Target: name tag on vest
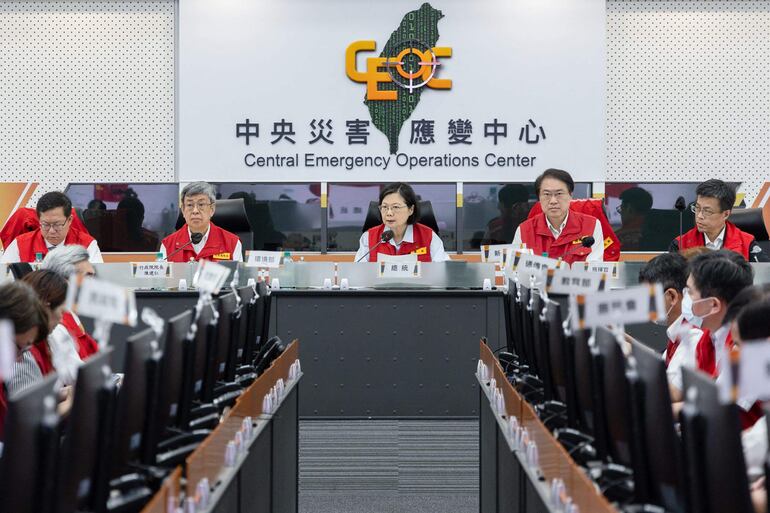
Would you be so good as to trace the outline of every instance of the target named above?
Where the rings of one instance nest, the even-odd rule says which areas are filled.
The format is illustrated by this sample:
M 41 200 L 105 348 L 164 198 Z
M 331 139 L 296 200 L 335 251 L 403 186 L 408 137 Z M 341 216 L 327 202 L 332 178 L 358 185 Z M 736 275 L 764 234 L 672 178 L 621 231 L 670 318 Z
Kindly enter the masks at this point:
M 232 258 L 232 254 L 228 252 L 221 252 L 223 253 L 219 253 L 212 255 L 212 259 L 217 260 L 231 260 Z
M 142 262 L 140 263 L 131 263 L 132 267 L 132 273 L 134 278 L 142 279 L 157 278 L 167 278 L 171 276 L 171 268 L 167 262 Z
M 623 289 L 613 290 L 570 296 L 570 310 L 572 314 L 572 325 L 574 329 L 583 329 L 616 324 L 626 324 L 650 322 L 664 317 L 663 297 L 661 284 L 636 286 Z

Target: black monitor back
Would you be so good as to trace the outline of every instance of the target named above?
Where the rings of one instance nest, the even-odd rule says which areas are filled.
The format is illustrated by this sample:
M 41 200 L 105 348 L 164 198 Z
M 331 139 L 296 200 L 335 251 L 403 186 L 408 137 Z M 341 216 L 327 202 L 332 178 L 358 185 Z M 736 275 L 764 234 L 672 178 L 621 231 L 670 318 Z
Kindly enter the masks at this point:
M 188 310 L 169 319 L 166 326 L 166 337 L 161 364 L 161 368 L 158 386 L 158 399 L 155 411 L 151 413 L 150 433 L 152 440 L 147 441 L 155 447 L 163 438 L 168 427 L 178 427 L 179 406 L 182 400 L 182 393 L 184 374 L 184 361 L 185 345 L 188 344 L 187 337 L 193 317 L 193 310 Z
M 533 291 L 527 287 L 521 285 L 520 289 L 521 305 L 521 342 L 525 361 L 529 366 L 532 374 L 539 375 L 539 371 L 537 365 L 536 356 L 534 352 L 533 333 L 533 311 L 530 306 Z
M 644 455 L 642 465 L 644 466 L 649 489 L 650 501 L 672 512 L 683 512 L 685 508 L 685 491 L 682 462 L 682 446 L 675 429 L 665 363 L 660 355 L 638 341 L 632 341 L 632 355 L 635 361 L 635 368 L 642 385 L 642 392 L 640 414 L 633 417 L 641 422 L 636 431 L 640 432 Z
M 110 363 L 112 348 L 104 348 L 89 358 L 79 367 L 74 388 L 74 399 L 67 426 L 64 434 L 58 471 L 58 494 L 56 504 L 56 511 L 61 512 L 84 511 L 94 507 L 93 494 L 98 477 L 99 442 L 104 442 L 104 437 L 108 435 L 105 422 L 107 401 L 111 401 L 114 393 Z
M 540 291 L 536 290 L 532 292 L 532 349 L 535 357 L 538 374 L 544 385 L 544 396 L 546 400 L 552 400 L 554 397 L 553 388 L 550 371 L 550 359 L 548 341 L 548 327 L 547 318 L 542 318 L 543 310 L 546 304 Z
M 0 463 L 0 505 L 3 511 L 18 513 L 32 513 L 41 510 L 42 498 L 39 492 L 43 489 L 44 481 L 53 477 L 42 475 L 43 461 L 50 456 L 45 449 L 41 436 L 43 419 L 46 411 L 51 404 L 55 407 L 57 400 L 54 388 L 57 378 L 56 373 L 51 373 L 42 380 L 9 397 L 5 429 L 4 449 Z
M 155 332 L 148 328 L 128 338 L 125 345 L 124 368 L 124 378 L 118 393 L 116 408 L 114 435 L 110 476 L 114 478 L 125 472 L 129 462 L 139 461 L 145 430 L 146 413 L 148 402 L 148 381 L 150 377 L 148 373 L 148 366 L 153 353 L 152 345 L 157 339 Z
M 251 292 L 249 301 L 244 303 L 244 307 L 248 313 L 244 343 L 242 355 L 239 356 L 239 363 L 244 364 L 250 364 L 253 359 L 258 347 L 259 337 L 261 336 L 259 323 L 260 319 L 259 309 L 263 307 L 262 303 L 259 300 L 259 296 L 255 297 L 254 292 Z M 257 287 L 257 295 L 260 293 Z
M 237 366 L 243 362 L 244 355 L 246 350 L 250 324 L 254 325 L 251 319 L 253 311 L 253 306 L 251 302 L 254 295 L 254 291 L 251 286 L 245 286 L 238 289 L 238 293 L 240 297 L 240 308 L 233 315 L 233 342 L 235 351 L 229 353 L 225 374 L 225 381 L 232 382 L 235 378 Z
M 598 327 L 595 332 L 595 339 L 597 347 L 602 357 L 602 385 L 606 422 L 610 453 L 613 461 L 629 467 L 633 465 L 632 448 L 632 439 L 630 421 L 630 404 L 631 398 L 626 375 L 626 360 L 621 347 L 613 333 L 604 327 Z
M 258 305 L 257 314 L 257 326 L 256 326 L 258 338 L 257 343 L 258 346 L 262 344 L 268 340 L 269 334 L 270 311 L 271 305 L 271 297 L 269 293 L 267 285 L 264 281 L 257 282 L 257 292 L 259 296 L 257 301 Z
M 684 431 L 685 436 L 696 436 L 695 444 L 699 449 L 693 456 L 688 449 L 687 468 L 699 468 L 702 480 L 698 491 L 702 496 L 705 513 L 719 513 L 728 511 L 732 513 L 749 513 L 754 511 L 749 493 L 749 486 L 746 470 L 741 438 L 741 427 L 738 408 L 734 403 L 722 404 L 719 399 L 719 393 L 715 382 L 706 374 L 687 368 L 682 368 L 685 398 L 690 402 L 691 390 L 695 391 L 694 404 L 698 419 L 698 429 Z M 689 448 L 691 441 L 686 441 Z
M 561 304 L 551 301 L 548 306 L 546 314 L 546 320 L 548 324 L 547 335 L 548 352 L 550 364 L 550 381 L 555 399 L 569 405 L 569 399 L 567 393 L 567 342 L 562 324 L 563 320 L 561 312 Z
M 509 279 L 509 316 L 510 320 L 509 351 L 516 355 L 523 360 L 524 356 L 524 350 L 522 344 L 522 333 L 523 303 L 517 300 L 517 290 L 515 281 Z
M 237 349 L 235 341 L 233 339 L 233 316 L 236 306 L 236 299 L 235 294 L 231 292 L 220 296 L 218 299 L 218 319 L 217 333 L 214 342 L 215 347 L 214 380 L 224 380 L 230 352 L 234 354 Z
M 213 388 L 211 366 L 213 359 L 213 346 L 210 342 L 215 334 L 217 325 L 212 322 L 214 322 L 212 306 L 207 304 L 202 309 L 196 323 L 197 329 L 194 341 L 194 356 L 192 380 L 193 391 L 192 400 L 202 400 L 210 395 L 204 391 L 209 387 L 213 394 Z

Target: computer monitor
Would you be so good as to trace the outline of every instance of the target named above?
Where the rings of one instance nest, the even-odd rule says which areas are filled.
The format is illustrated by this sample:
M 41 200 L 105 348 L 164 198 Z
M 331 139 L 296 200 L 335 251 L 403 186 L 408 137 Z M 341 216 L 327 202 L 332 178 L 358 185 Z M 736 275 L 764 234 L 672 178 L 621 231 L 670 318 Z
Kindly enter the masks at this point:
M 508 303 L 509 313 L 507 317 L 510 321 L 510 328 L 508 332 L 508 351 L 516 355 L 523 360 L 524 356 L 524 352 L 521 341 L 522 337 L 522 303 L 517 300 L 517 292 L 516 283 L 510 278 L 509 283 L 508 295 L 509 299 Z
M 598 398 L 600 391 L 600 371 L 595 364 L 595 360 L 599 360 L 601 356 L 596 349 L 589 345 L 590 332 L 583 330 L 579 330 L 574 333 L 573 357 L 574 361 L 575 396 L 577 404 L 577 424 L 580 431 L 595 438 L 594 445 L 600 458 L 605 458 L 607 454 L 606 439 L 606 432 L 604 421 L 603 410 Z
M 192 399 L 205 402 L 209 402 L 212 398 L 213 392 L 213 383 L 212 379 L 214 374 L 210 364 L 214 359 L 213 346 L 210 342 L 216 334 L 217 325 L 214 319 L 212 307 L 216 309 L 216 303 L 204 305 L 197 320 L 197 330 L 194 339 L 195 351 L 194 349 L 193 382 Z M 207 389 L 211 392 L 206 393 Z
M 632 341 L 632 352 L 636 371 L 642 385 L 642 395 L 638 415 L 634 415 L 634 421 L 639 424 L 634 431 L 642 435 L 643 452 L 644 456 L 642 463 L 646 470 L 649 493 L 649 501 L 663 507 L 668 511 L 677 512 L 685 512 L 685 491 L 682 462 L 682 446 L 675 429 L 664 359 L 657 353 L 638 341 Z
M 5 429 L 4 449 L 0 463 L 0 501 L 3 511 L 18 513 L 33 513 L 41 510 L 44 498 L 40 492 L 48 479 L 54 479 L 54 475 L 46 475 L 51 469 L 46 469 L 42 462 L 50 459 L 47 443 L 43 438 L 43 428 L 44 418 L 54 412 L 58 401 L 55 390 L 55 384 L 58 377 L 55 373 L 51 373 L 40 381 L 9 397 Z
M 741 427 L 738 408 L 734 403 L 721 404 L 716 383 L 706 374 L 687 368 L 682 368 L 685 399 L 694 409 L 697 420 L 695 430 L 683 428 L 687 450 L 687 468 L 694 470 L 694 475 L 689 477 L 695 479 L 702 499 L 705 513 L 714 513 L 728 511 L 732 513 L 749 513 L 754 511 L 749 493 L 749 487 L 741 438 Z M 696 447 L 700 450 L 691 452 L 689 447 Z M 693 436 L 695 440 L 686 440 Z
M 546 303 L 540 291 L 533 291 L 532 302 L 532 348 L 535 358 L 538 375 L 543 384 L 543 391 L 545 400 L 552 400 L 554 396 L 550 370 L 550 357 L 548 349 L 548 326 L 547 319 L 541 319 L 541 315 Z
M 251 304 L 254 294 L 254 289 L 250 286 L 245 286 L 238 289 L 238 293 L 240 297 L 240 310 L 233 313 L 233 342 L 236 349 L 228 354 L 228 359 L 225 372 L 225 381 L 232 382 L 235 378 L 238 365 L 242 364 L 245 354 L 250 344 L 253 352 L 253 343 L 249 344 L 249 334 L 254 333 L 253 329 L 254 319 L 252 319 L 255 306 Z
M 112 454 L 111 456 L 110 477 L 115 478 L 126 472 L 128 464 L 140 459 L 143 440 L 148 400 L 147 388 L 150 377 L 148 373 L 148 366 L 153 355 L 153 344 L 157 339 L 155 332 L 148 328 L 128 338 L 125 345 L 124 366 L 124 375 L 122 383 L 118 392 Z
M 257 327 L 257 331 L 259 338 L 258 345 L 268 340 L 269 334 L 270 315 L 271 307 L 271 296 L 268 292 L 268 288 L 266 283 L 263 281 L 257 283 L 257 291 L 259 295 L 258 301 L 261 306 L 258 310 Z
M 217 334 L 215 338 L 212 342 L 215 346 L 215 359 L 213 367 L 215 371 L 214 378 L 214 382 L 224 380 L 230 352 L 236 353 L 237 347 L 233 335 L 233 316 L 236 306 L 236 294 L 231 292 L 223 295 L 218 298 L 218 319 Z
M 89 358 L 79 367 L 75 384 L 73 403 L 63 438 L 58 471 L 58 494 L 56 502 L 56 511 L 63 513 L 67 512 L 92 510 L 95 506 L 93 498 L 98 478 L 99 458 L 107 454 L 99 454 L 99 447 L 105 445 L 106 430 L 105 415 L 106 401 L 114 400 L 114 383 L 110 366 L 112 348 L 104 348 Z
M 256 370 L 257 375 L 261 375 L 265 370 L 269 368 L 273 361 L 280 353 L 282 351 L 280 338 L 276 337 L 272 337 L 263 344 L 254 361 L 254 365 Z
M 521 343 L 523 351 L 523 356 L 532 374 L 539 375 L 533 343 L 533 313 L 530 307 L 530 298 L 534 291 L 523 285 L 520 286 L 521 310 Z
M 546 314 L 547 330 L 547 343 L 550 366 L 550 383 L 552 387 L 552 391 L 555 399 L 567 405 L 569 401 L 567 394 L 567 377 L 566 373 L 567 361 L 566 340 L 562 323 L 561 305 L 553 301 L 549 301 Z

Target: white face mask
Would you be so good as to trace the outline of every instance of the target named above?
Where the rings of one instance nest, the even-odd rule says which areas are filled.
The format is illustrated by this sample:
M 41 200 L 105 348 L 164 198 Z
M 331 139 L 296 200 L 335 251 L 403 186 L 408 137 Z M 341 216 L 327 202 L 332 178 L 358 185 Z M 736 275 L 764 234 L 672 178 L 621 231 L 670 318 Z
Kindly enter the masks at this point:
M 707 317 L 710 313 L 704 316 L 698 316 L 693 313 L 693 304 L 708 300 L 709 298 L 703 298 L 694 302 L 689 294 L 689 291 L 685 288 L 682 301 L 682 314 L 689 323 L 699 328 L 702 326 L 705 317 Z

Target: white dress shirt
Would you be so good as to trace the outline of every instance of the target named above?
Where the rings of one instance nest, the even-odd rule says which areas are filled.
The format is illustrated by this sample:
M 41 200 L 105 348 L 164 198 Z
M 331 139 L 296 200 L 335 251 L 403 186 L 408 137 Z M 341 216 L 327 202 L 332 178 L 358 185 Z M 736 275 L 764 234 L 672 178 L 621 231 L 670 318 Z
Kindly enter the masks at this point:
M 705 247 L 712 250 L 718 250 L 722 248 L 725 234 L 726 230 L 726 224 L 714 241 L 710 240 L 707 234 L 704 234 Z
M 604 239 L 602 227 L 600 222 L 597 218 L 595 225 L 593 235 L 595 241 L 588 256 L 587 255 L 586 261 L 602 261 L 604 256 Z M 549 229 L 553 235 L 554 239 L 558 239 L 567 223 L 569 212 L 558 228 L 552 225 L 546 216 L 546 221 Z M 521 243 L 522 245 L 520 225 L 516 230 L 512 243 L 514 248 L 521 247 Z
M 442 239 L 434 232 L 433 233 L 429 249 L 431 257 L 431 261 L 436 262 L 441 262 L 451 260 L 444 248 Z M 359 248 L 355 256 L 355 262 L 364 261 L 368 261 L 368 258 L 361 260 L 369 251 L 369 246 L 368 231 L 361 235 L 359 243 Z M 392 245 L 398 250 L 403 242 L 414 243 L 414 232 L 413 225 L 407 225 L 402 242 L 397 244 L 394 238 L 390 239 L 387 243 Z M 384 231 L 392 231 L 387 225 Z
M 5 251 L 0 259 L 0 263 L 16 263 L 20 262 L 20 255 L 17 241 L 14 239 Z M 97 241 L 94 239 L 86 249 L 87 249 L 89 256 L 89 262 L 94 263 L 103 263 L 103 259 Z M 53 245 L 44 239 L 48 251 L 65 245 L 64 241 L 57 245 Z
M 681 314 L 666 330 L 668 339 L 673 342 L 680 341 L 667 367 L 666 372 L 669 383 L 675 388 L 681 391 L 683 390 L 683 382 L 681 368 L 686 367 L 692 369 L 697 368 L 696 351 L 697 345 L 703 333 L 701 329 L 685 321 Z M 663 355 L 665 359 L 666 350 L 664 350 Z
M 762 416 L 753 426 L 742 432 L 742 443 L 746 467 L 749 480 L 753 481 L 765 475 L 764 466 L 765 461 L 768 451 L 768 445 L 767 424 L 766 417 Z
M 197 256 L 202 251 L 206 244 L 210 233 L 210 224 L 200 242 L 191 246 Z M 242 242 L 239 239 L 235 248 L 231 255 L 231 261 L 243 262 Z M 168 254 L 168 250 L 162 242 L 159 251 L 162 255 L 162 259 L 165 260 Z M 188 225 L 187 232 L 188 230 L 188 236 L 191 238 L 192 233 Z

